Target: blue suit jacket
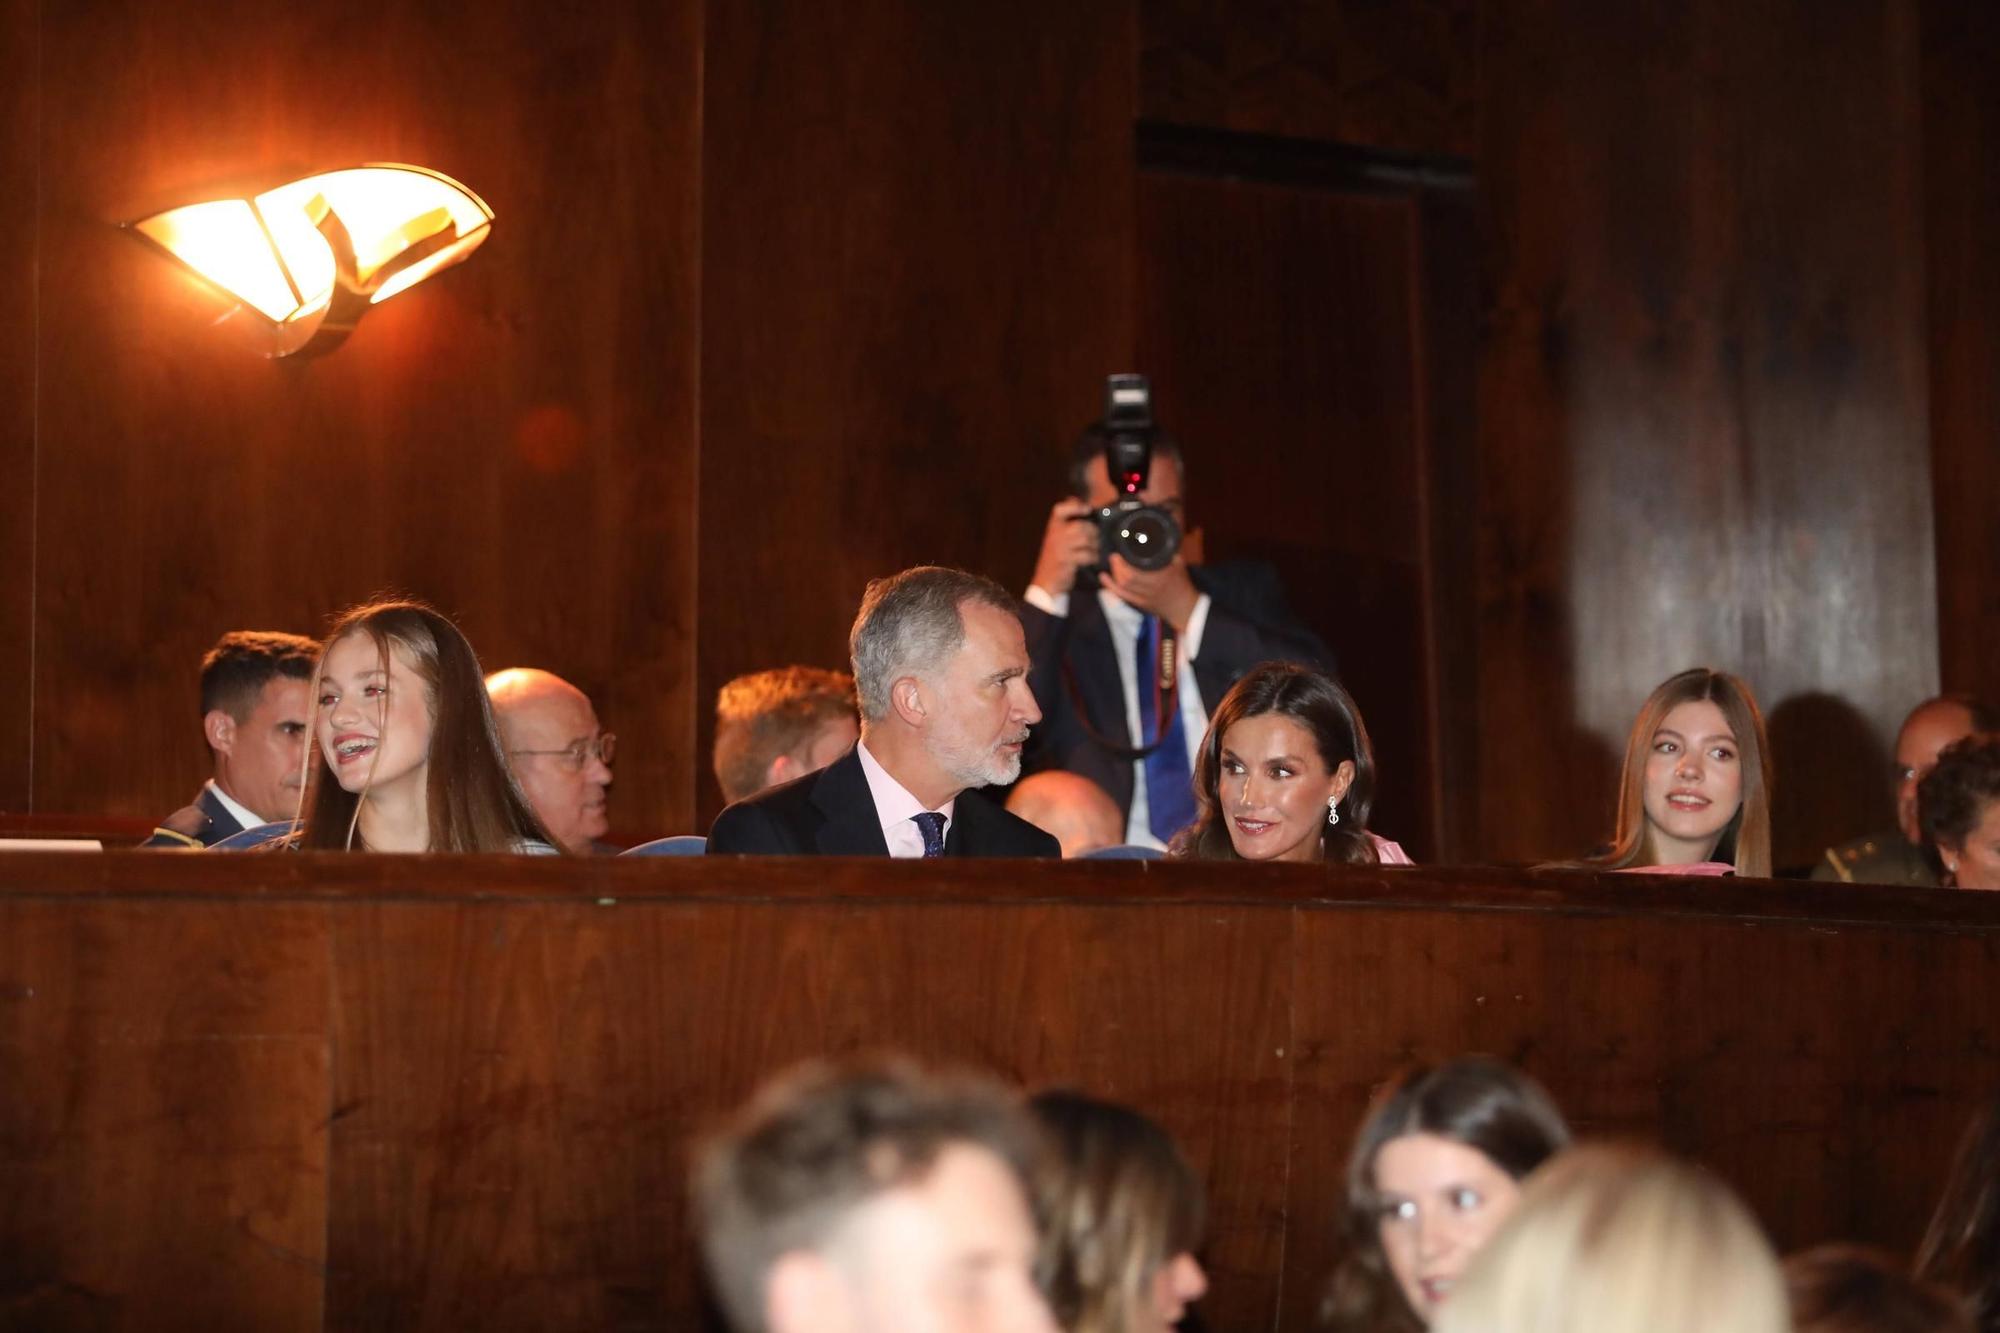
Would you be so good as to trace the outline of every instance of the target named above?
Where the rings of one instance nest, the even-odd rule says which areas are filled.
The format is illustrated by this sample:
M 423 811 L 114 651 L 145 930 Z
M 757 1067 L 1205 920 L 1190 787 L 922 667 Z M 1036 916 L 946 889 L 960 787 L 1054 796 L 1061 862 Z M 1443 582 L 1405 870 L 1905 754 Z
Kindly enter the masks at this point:
M 195 801 L 164 820 L 140 846 L 156 848 L 206 848 L 240 831 L 243 827 L 205 783 Z

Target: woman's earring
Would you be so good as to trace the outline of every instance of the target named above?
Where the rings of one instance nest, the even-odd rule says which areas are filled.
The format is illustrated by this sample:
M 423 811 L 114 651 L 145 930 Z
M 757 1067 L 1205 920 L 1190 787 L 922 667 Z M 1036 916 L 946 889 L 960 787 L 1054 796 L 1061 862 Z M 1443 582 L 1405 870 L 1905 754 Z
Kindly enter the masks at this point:
M 1340 822 L 1340 817 L 1337 806 L 1341 797 L 1337 796 L 1330 796 L 1327 803 L 1328 807 L 1328 824 L 1337 826 Z

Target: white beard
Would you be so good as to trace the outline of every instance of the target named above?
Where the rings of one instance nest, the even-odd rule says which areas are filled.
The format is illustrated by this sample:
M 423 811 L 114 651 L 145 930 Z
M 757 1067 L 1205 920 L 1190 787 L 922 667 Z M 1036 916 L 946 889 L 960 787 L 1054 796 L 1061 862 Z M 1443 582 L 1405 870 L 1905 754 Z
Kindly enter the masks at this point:
M 971 741 L 958 734 L 932 736 L 927 747 L 932 757 L 947 774 L 964 788 L 1011 784 L 1019 778 L 1022 764 L 1021 753 L 1003 754 L 998 747 L 1000 743 L 983 743 Z

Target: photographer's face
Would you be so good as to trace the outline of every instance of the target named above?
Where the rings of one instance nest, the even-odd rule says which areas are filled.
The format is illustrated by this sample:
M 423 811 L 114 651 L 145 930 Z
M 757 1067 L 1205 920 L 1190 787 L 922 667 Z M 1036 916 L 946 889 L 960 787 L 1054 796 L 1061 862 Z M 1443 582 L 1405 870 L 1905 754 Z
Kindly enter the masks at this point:
M 1019 777 L 1022 752 L 1030 727 L 1042 717 L 1026 681 L 1029 662 L 1022 625 L 1016 616 L 984 603 L 966 602 L 959 607 L 966 637 L 959 650 L 934 680 L 924 681 L 929 711 L 925 745 L 940 768 L 966 787 L 1009 784 Z
M 1169 456 L 1156 453 L 1151 460 L 1147 485 L 1137 496 L 1143 503 L 1166 510 L 1185 531 L 1186 525 L 1181 469 L 1178 461 Z M 1112 484 L 1105 460 L 1101 454 L 1091 460 L 1086 477 L 1089 490 L 1086 500 L 1093 509 L 1103 508 L 1122 498 Z

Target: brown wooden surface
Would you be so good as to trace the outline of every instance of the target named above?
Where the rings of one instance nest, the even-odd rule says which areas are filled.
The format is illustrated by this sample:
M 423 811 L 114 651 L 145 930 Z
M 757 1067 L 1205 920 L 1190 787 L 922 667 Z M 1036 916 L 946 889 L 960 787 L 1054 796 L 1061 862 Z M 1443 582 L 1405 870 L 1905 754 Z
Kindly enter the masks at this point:
M 201 652 L 231 627 L 315 630 L 332 610 L 388 587 L 426 596 L 457 617 L 488 665 L 542 665 L 576 679 L 621 734 L 619 799 L 654 826 L 691 818 L 693 527 L 674 506 L 694 485 L 699 5 L 604 5 L 576 12 L 530 3 L 390 11 L 340 0 L 275 9 L 232 1 L 179 12 L 116 0 L 105 5 L 40 5 L 39 318 L 35 445 L 34 809 L 158 817 L 184 802 L 208 766 L 196 723 L 195 678 Z M 306 364 L 264 362 L 211 322 L 217 304 L 113 226 L 225 177 L 385 160 L 417 161 L 462 179 L 496 209 L 494 237 L 470 262 L 378 308 L 334 355 Z
M 1417 228 L 1418 281 L 1457 265 L 1456 297 L 1422 301 L 1421 323 L 1351 329 L 1369 366 L 1408 349 L 1430 411 L 1445 349 L 1479 336 L 1475 447 L 1429 452 L 1417 483 L 1431 545 L 1413 605 L 1379 626 L 1385 659 L 1420 626 L 1430 701 L 1388 771 L 1426 781 L 1445 855 L 1526 860 L 1575 853 L 1603 837 L 1622 729 L 1652 683 L 1698 659 L 1747 673 L 1772 716 L 1781 771 L 1779 862 L 1888 818 L 1882 763 L 1901 712 L 1940 681 L 1991 691 L 1994 631 L 1992 226 L 1992 15 L 1969 0 L 1702 0 L 1690 5 L 1415 3 L 1070 6 L 597 4 L 578 14 L 515 0 L 461 12 L 222 0 L 185 14 L 139 4 L 0 0 L 5 179 L 0 238 L 21 261 L 0 317 L 0 568 L 0 810 L 153 818 L 184 803 L 206 764 L 191 712 L 197 657 L 221 630 L 247 625 L 311 629 L 335 607 L 389 585 L 428 595 L 460 617 L 489 664 L 538 663 L 576 679 L 623 738 L 613 821 L 641 835 L 697 828 L 716 804 L 705 761 L 713 690 L 727 675 L 792 659 L 833 664 L 864 580 L 923 559 L 963 562 L 1020 585 L 1068 438 L 1148 339 L 1225 349 L 1257 345 L 1266 313 L 1245 302 L 1226 327 L 1142 329 L 1146 256 L 1134 124 L 1286 135 L 1314 148 L 1452 157 L 1477 181 L 1476 241 Z M 499 210 L 494 239 L 471 263 L 375 311 L 346 347 L 314 365 L 265 365 L 208 323 L 216 307 L 110 225 L 226 177 L 402 156 L 461 175 Z M 1325 265 L 1314 232 L 1255 220 L 1211 238 L 1283 272 Z M 1400 578 L 1407 550 L 1369 551 Z
M 1155 119 L 1420 153 L 1469 156 L 1476 141 L 1477 28 L 1483 6 L 1476 0 L 1403 0 L 1395 5 L 1343 0 L 1312 4 L 1213 4 L 1198 0 L 1139 0 L 1142 114 Z
M 133 847 L 151 835 L 157 824 L 155 820 L 99 815 L 31 815 L 0 813 L 0 837 L 26 839 L 43 838 L 96 840 L 107 848 Z
M 2000 698 L 2000 529 L 1993 521 L 2000 490 L 2000 276 L 1992 241 L 2000 208 L 2000 94 L 1991 73 L 2000 57 L 2000 10 L 1979 0 L 1924 0 L 1925 177 L 1929 279 L 1929 355 L 1941 673 L 1944 688 Z
M 1489 298 L 1482 351 L 1480 532 L 1480 849 L 1501 860 L 1580 853 L 1607 835 L 1616 758 L 1637 705 L 1661 678 L 1703 662 L 1746 675 L 1772 720 L 1781 783 L 1775 854 L 1782 866 L 1888 816 L 1884 756 L 1903 711 L 1935 688 L 1937 668 L 1926 424 L 1919 64 L 1913 5 L 1902 0 L 1831 7 L 1795 0 L 1649 7 L 1576 3 L 1492 7 L 1481 29 L 1480 181 L 1487 198 Z
M 707 765 L 715 690 L 732 675 L 791 662 L 844 666 L 847 633 L 866 581 L 918 563 L 962 564 L 1024 590 L 1050 505 L 1064 493 L 1069 441 L 1100 410 L 1104 375 L 1130 368 L 1129 272 L 1133 247 L 1130 35 L 1117 7 L 1040 1 L 1007 7 L 878 5 L 861 14 L 813 3 L 710 7 L 705 78 L 704 280 L 699 683 L 703 823 L 721 804 Z
M 0 569 L 10 572 L 0 583 L 0 728 L 0 810 L 28 809 L 31 789 L 32 657 L 34 598 L 36 344 L 38 291 L 17 258 L 10 280 L 0 284 L 0 479 Z M 39 91 L 35 75 L 39 0 L 0 0 L 0 179 L 12 183 L 0 199 L 0 254 L 19 257 L 35 254 L 39 174 L 37 130 Z
M 138 901 L 102 902 L 82 919 L 63 904 L 0 899 L 0 1172 L 1 1327 L 23 1330 L 316 1329 L 324 1301 L 329 1171 L 327 1120 L 331 1103 L 330 943 L 325 912 L 306 904 L 258 906 L 187 901 L 164 912 Z
M 1912 1245 L 1960 1124 L 2000 1074 L 2000 895 L 1609 876 L 1085 863 L 1019 866 L 679 858 L 589 860 L 113 853 L 6 857 L 0 878 L 0 1329 L 688 1329 L 699 1307 L 681 1184 L 689 1135 L 773 1070 L 805 1055 L 892 1046 L 1130 1101 L 1158 1116 L 1184 1143 L 1211 1191 L 1209 1326 L 1303 1328 L 1327 1266 L 1344 1151 L 1370 1090 L 1405 1062 L 1479 1049 L 1517 1060 L 1545 1080 L 1585 1134 L 1656 1137 L 1725 1171 L 1787 1247 L 1834 1238 Z
M 1189 524 L 1201 529 L 1209 559 L 1261 559 L 1279 570 L 1294 610 L 1328 642 L 1370 731 L 1379 764 L 1372 828 L 1404 844 L 1418 860 L 1434 860 L 1438 846 L 1430 732 L 1432 678 L 1424 633 L 1426 532 L 1421 497 L 1425 464 L 1418 398 L 1415 227 L 1420 204 L 1412 195 L 1368 195 L 1146 173 L 1140 178 L 1140 359 L 1157 380 L 1159 411 L 1183 441 L 1189 464 Z

